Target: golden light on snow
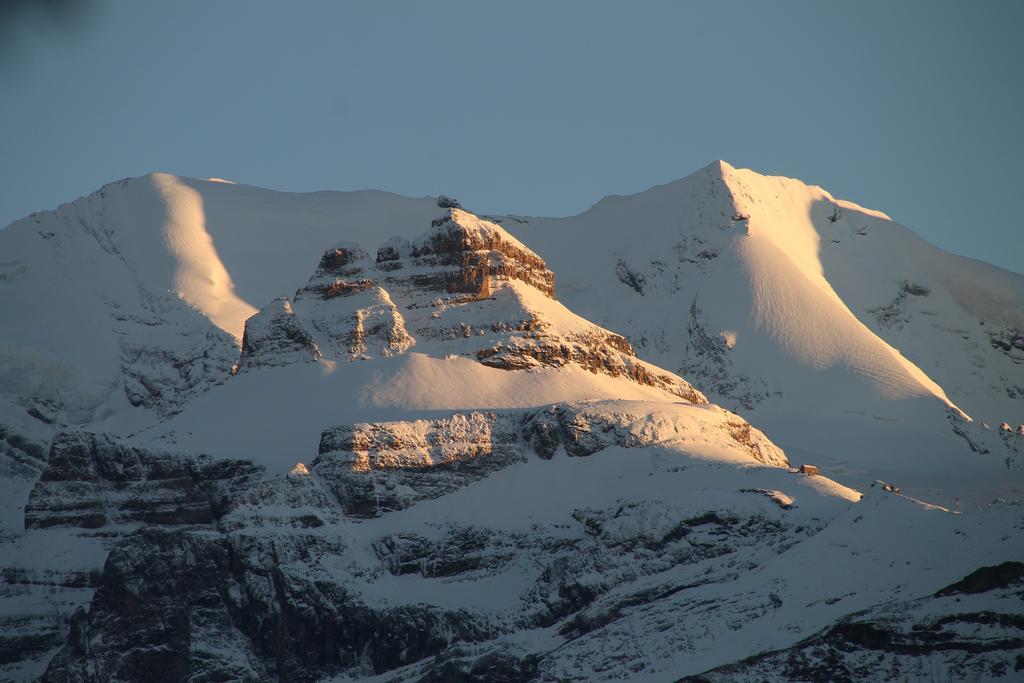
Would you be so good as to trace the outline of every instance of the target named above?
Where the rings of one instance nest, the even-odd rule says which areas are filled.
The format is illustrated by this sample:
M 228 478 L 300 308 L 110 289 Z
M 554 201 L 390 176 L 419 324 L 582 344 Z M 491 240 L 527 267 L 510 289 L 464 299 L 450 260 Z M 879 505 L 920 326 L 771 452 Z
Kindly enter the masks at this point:
M 175 289 L 182 298 L 209 318 L 216 326 L 238 338 L 243 329 L 245 320 L 257 312 L 257 308 L 236 295 L 231 276 L 221 260 L 213 240 L 206 228 L 206 218 L 201 194 L 173 175 L 159 173 L 153 175 L 153 182 L 167 207 L 167 217 L 163 232 L 165 241 L 177 265 L 174 275 Z
M 918 367 L 862 323 L 853 313 L 827 280 L 822 257 L 823 241 L 814 217 L 821 223 L 823 210 L 836 218 L 823 218 L 831 224 L 841 220 L 842 212 L 857 206 L 849 202 L 838 203 L 827 191 L 787 178 L 762 176 L 748 170 L 736 169 L 721 161 L 721 171 L 737 201 L 742 203 L 739 213 L 749 217 L 746 236 L 735 243 L 752 286 L 755 326 L 769 334 L 796 359 L 810 367 L 823 370 L 837 366 L 850 366 L 868 380 L 877 395 L 889 399 L 897 399 L 933 396 L 952 406 L 943 389 Z M 775 198 L 772 202 L 763 201 L 765 197 Z M 885 215 L 874 211 L 880 219 Z

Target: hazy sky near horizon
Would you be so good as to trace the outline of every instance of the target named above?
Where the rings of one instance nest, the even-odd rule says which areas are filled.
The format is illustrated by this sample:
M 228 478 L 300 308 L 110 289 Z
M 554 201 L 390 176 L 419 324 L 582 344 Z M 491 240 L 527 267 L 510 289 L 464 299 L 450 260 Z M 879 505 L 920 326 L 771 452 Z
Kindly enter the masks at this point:
M 0 9 L 0 225 L 89 193 L 108 181 L 160 170 L 195 177 L 219 177 L 289 191 L 377 188 L 414 196 L 450 194 L 475 211 L 559 216 L 579 213 L 605 195 L 631 193 L 687 175 L 715 159 L 824 186 L 833 194 L 885 212 L 941 247 L 1024 273 L 1024 210 L 1019 205 L 1024 139 L 1024 40 L 1024 2 L 870 1 L 560 2 L 320 2 L 67 0 L 42 3 L 12 0 Z

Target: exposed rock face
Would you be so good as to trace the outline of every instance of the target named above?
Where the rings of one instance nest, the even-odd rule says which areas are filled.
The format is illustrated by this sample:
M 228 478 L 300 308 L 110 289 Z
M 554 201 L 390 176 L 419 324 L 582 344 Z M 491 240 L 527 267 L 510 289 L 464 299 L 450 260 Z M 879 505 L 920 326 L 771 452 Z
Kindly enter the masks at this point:
M 415 341 L 405 328 L 405 320 L 385 290 L 372 284 L 373 280 L 364 280 L 370 284 L 339 293 L 336 283 L 326 292 L 329 296 L 321 300 L 297 299 L 297 305 L 304 319 L 326 348 L 336 357 L 352 360 L 401 354 L 414 345 Z
M 719 430 L 734 442 L 738 453 L 757 463 L 783 467 L 789 465 L 784 453 L 760 432 L 738 416 L 716 409 L 690 408 L 658 413 L 644 412 L 645 406 L 611 403 L 559 404 L 538 410 L 457 414 L 441 419 L 339 426 L 323 433 L 313 470 L 326 481 L 347 515 L 355 517 L 372 517 L 409 507 L 421 500 L 438 498 L 512 464 L 524 462 L 534 454 L 549 460 L 560 447 L 572 457 L 586 457 L 612 446 L 643 449 L 671 439 L 677 443 L 692 438 L 699 441 L 701 430 Z
M 348 547 L 346 524 L 333 511 L 358 519 L 405 507 L 418 499 L 437 498 L 509 465 L 537 458 L 523 436 L 555 435 L 573 456 L 590 455 L 609 445 L 644 447 L 679 431 L 682 424 L 660 425 L 612 407 L 560 405 L 542 411 L 456 414 L 442 419 L 351 426 L 324 432 L 319 459 L 300 476 L 260 477 L 253 466 L 147 452 L 103 435 L 70 434 L 60 437 L 32 500 L 35 534 L 64 525 L 97 531 L 116 542 L 100 573 L 90 573 L 91 602 L 72 616 L 64 646 L 50 661 L 42 680 L 317 680 L 342 674 L 360 677 L 396 672 L 402 680 L 445 680 L 452 676 L 491 680 L 533 680 L 539 675 L 542 657 L 500 640 L 517 629 L 559 625 L 560 638 L 575 639 L 603 628 L 628 607 L 657 601 L 667 589 L 616 590 L 637 578 L 637 567 L 648 577 L 682 566 L 712 582 L 722 578 L 701 568 L 714 557 L 728 556 L 748 562 L 778 552 L 783 526 L 769 518 L 732 513 L 697 517 L 681 509 L 632 502 L 615 509 L 581 509 L 565 522 L 585 530 L 579 536 L 537 526 L 512 532 L 483 525 L 448 525 L 427 537 L 420 532 L 386 533 L 372 541 L 372 557 Z M 380 602 L 361 592 L 385 575 L 433 581 L 480 581 L 511 571 L 532 577 L 521 589 L 521 606 L 498 614 L 419 601 Z M 372 494 L 360 494 L 358 480 L 375 482 Z M 49 634 L 45 649 L 61 641 L 62 628 Z M 678 409 L 703 414 L 710 409 L 681 405 Z M 118 536 L 143 522 L 144 528 Z
M 476 356 L 484 365 L 509 370 L 524 370 L 544 366 L 558 367 L 572 363 L 596 374 L 627 377 L 636 383 L 660 388 L 692 403 L 707 403 L 706 397 L 687 382 L 678 377 L 637 359 L 631 345 L 621 336 L 600 329 L 563 337 L 544 334 L 545 325 L 534 325 L 523 335 L 515 334 L 508 340 L 477 351 Z
M 42 462 L 45 466 L 29 495 L 24 514 L 24 534 L 5 538 L 4 553 L 11 553 L 0 577 L 0 677 L 34 678 L 65 639 L 72 611 L 89 600 L 99 582 L 106 555 L 121 537 L 141 527 L 179 527 L 210 523 L 228 507 L 238 483 L 248 480 L 259 468 L 248 462 L 215 461 L 208 458 L 178 456 L 128 446 L 113 436 L 80 432 L 59 433 Z M 39 448 L 22 444 L 35 454 Z
M 536 410 L 465 413 L 427 420 L 354 425 L 326 431 L 317 461 L 300 475 L 262 476 L 252 465 L 149 452 L 101 435 L 61 436 L 33 500 L 42 501 L 78 489 L 79 515 L 57 507 L 31 534 L 51 534 L 65 524 L 113 547 L 105 561 L 78 576 L 23 575 L 20 581 L 62 580 L 81 606 L 68 621 L 0 637 L 0 652 L 38 651 L 48 681 L 129 680 L 316 680 L 383 675 L 411 681 L 672 677 L 679 657 L 704 656 L 716 633 L 778 622 L 784 604 L 807 599 L 804 579 L 756 583 L 756 577 L 798 544 L 810 543 L 838 514 L 856 524 L 873 510 L 778 504 L 779 485 L 798 495 L 805 478 L 779 467 L 754 468 L 775 477 L 766 488 L 737 490 L 735 474 L 679 455 L 728 434 L 741 461 L 785 465 L 784 455 L 742 420 L 716 407 L 677 404 L 660 412 L 632 402 L 559 404 Z M 834 623 L 818 616 L 821 633 L 795 647 L 707 673 L 708 679 L 819 678 L 827 671 L 859 678 L 881 657 L 903 678 L 925 678 L 938 662 L 965 676 L 997 670 L 1012 676 L 1023 626 L 1008 609 L 1021 589 L 1019 562 L 974 573 L 927 599 L 887 604 Z M 437 508 L 440 500 L 493 477 L 513 475 L 539 484 L 550 473 L 614 447 L 654 450 L 604 459 L 630 462 L 610 483 L 611 497 L 567 507 L 564 516 L 530 522 L 466 505 Z M 530 510 L 553 504 L 546 499 L 515 501 Z M 885 524 L 894 511 L 881 505 L 875 523 Z M 905 504 L 890 495 L 877 503 Z M 796 554 L 815 556 L 822 546 Z
M 370 300 L 354 312 L 354 325 L 348 335 L 348 351 L 350 359 L 371 357 L 375 355 L 387 356 L 401 354 L 414 345 L 415 341 L 405 328 L 405 321 L 385 290 L 381 288 L 374 288 L 371 294 L 362 298 Z
M 672 414 L 647 413 L 639 407 L 633 408 L 625 403 L 611 406 L 596 404 L 560 404 L 525 414 L 523 421 L 522 435 L 537 454 L 544 458 L 551 458 L 559 446 L 563 446 L 569 456 L 587 456 L 611 446 L 630 448 L 643 448 L 671 439 L 687 439 L 687 426 Z M 725 430 L 747 457 L 762 464 L 785 467 L 789 464 L 785 454 L 762 433 L 738 416 L 716 408 L 709 409 L 720 411 L 724 420 L 715 423 L 717 428 Z
M 433 221 L 432 230 L 411 243 L 411 255 L 416 265 L 427 268 L 438 267 L 436 277 L 421 278 L 419 282 L 453 293 L 460 293 L 482 298 L 490 295 L 490 280 L 521 280 L 554 299 L 554 275 L 547 268 L 543 260 L 516 240 L 497 224 L 483 220 L 458 208 L 449 208 L 442 217 Z
M 223 504 L 224 493 L 218 485 L 254 474 L 258 469 L 255 465 L 242 461 L 231 463 L 153 452 L 124 445 L 114 436 L 81 432 L 61 433 L 53 442 L 46 467 L 32 491 L 25 512 L 25 527 L 30 529 L 60 526 L 87 529 L 114 527 L 125 529 L 147 524 L 182 525 L 210 523 L 214 518 L 214 510 Z
M 1024 432 L 1019 429 L 1015 431 L 1005 422 L 994 429 L 983 423 L 971 420 L 958 410 L 949 409 L 947 417 L 954 433 L 961 437 L 972 451 L 981 455 L 994 454 L 1001 458 L 1008 470 L 1024 468 Z
M 349 242 L 343 242 L 337 244 L 326 251 L 322 257 L 317 272 L 314 276 L 315 280 L 327 277 L 346 277 L 358 275 L 363 269 L 369 255 L 356 244 Z
M 0 476 L 13 478 L 34 479 L 46 465 L 47 453 L 43 445 L 23 435 L 13 428 L 0 425 Z
M 690 305 L 690 320 L 687 328 L 688 338 L 680 373 L 696 382 L 707 391 L 728 397 L 746 410 L 752 410 L 771 395 L 763 380 L 755 380 L 735 370 L 730 355 L 734 343 L 725 334 L 710 334 L 696 294 Z
M 321 352 L 315 340 L 297 319 L 287 297 L 281 297 L 276 299 L 246 321 L 238 370 L 243 371 L 261 367 L 281 366 L 299 362 L 312 362 L 321 359 Z
M 455 198 L 449 197 L 445 195 L 440 195 L 437 199 L 437 206 L 441 208 L 461 208 L 461 204 Z
M 940 670 L 943 676 L 964 680 L 1016 678 L 1024 671 L 1024 620 L 1019 609 L 1007 609 L 1024 587 L 1024 563 L 1006 562 L 998 566 L 984 567 L 932 596 L 892 603 L 850 615 L 821 633 L 784 650 L 764 654 L 683 680 L 709 681 L 870 680 L 882 675 L 887 678 L 906 680 L 929 680 Z
M 338 296 L 345 296 L 364 291 L 374 285 L 373 279 L 362 277 L 369 264 L 367 253 L 357 245 L 352 243 L 339 243 L 325 251 L 314 273 L 307 284 L 296 295 L 296 300 L 303 298 L 317 298 L 328 300 Z
M 431 229 L 412 242 L 396 238 L 378 249 L 376 263 L 370 262 L 367 254 L 357 245 L 347 243 L 330 248 L 324 255 L 315 274 L 296 299 L 314 295 L 326 299 L 358 293 L 376 285 L 400 292 L 402 298 L 429 296 L 444 292 L 471 299 L 489 297 L 493 281 L 519 280 L 536 288 L 550 297 L 554 297 L 554 276 L 546 267 L 543 260 L 520 243 L 501 227 L 457 208 L 448 208 L 442 217 L 434 221 Z M 409 301 L 420 305 L 427 302 Z
M 344 556 L 345 545 L 319 536 L 265 537 L 241 535 L 225 536 L 208 532 L 147 529 L 113 550 L 89 610 L 76 612 L 66 647 L 53 659 L 43 680 L 51 681 L 114 680 L 279 680 L 314 681 L 340 670 L 366 675 L 393 669 L 443 650 L 450 642 L 483 640 L 492 635 L 489 627 L 467 611 L 418 606 L 372 608 L 331 578 L 309 553 Z
M 637 293 L 642 295 L 646 284 L 646 276 L 642 273 L 633 271 L 621 257 L 616 261 L 615 272 L 619 281 L 631 288 Z
M 448 305 L 494 297 L 504 316 L 495 321 L 486 306 L 480 309 L 487 326 L 475 326 L 461 322 L 457 328 L 427 318 L 416 328 L 429 336 L 445 339 L 489 337 L 489 342 L 470 351 L 483 364 L 506 370 L 526 370 L 542 366 L 559 367 L 572 363 L 594 373 L 626 377 L 638 383 L 658 387 L 694 403 L 707 402 L 703 395 L 683 380 L 636 359 L 632 346 L 624 337 L 579 319 L 570 327 L 549 319 L 548 315 L 527 305 L 514 283 L 525 283 L 551 299 L 555 299 L 554 276 L 542 260 L 496 224 L 476 217 L 458 209 L 452 209 L 435 222 L 431 230 L 408 247 L 410 267 L 397 271 L 409 273 L 404 279 L 395 278 L 397 287 L 411 293 L 416 285 L 428 291 L 444 291 L 465 297 L 448 300 Z M 517 309 L 521 312 L 511 318 L 506 311 Z M 501 293 L 496 292 L 503 282 L 505 287 Z
M 406 330 L 404 319 L 386 291 L 377 285 L 375 280 L 367 275 L 365 269 L 372 266 L 367 253 L 354 244 L 344 244 L 327 250 L 321 259 L 319 266 L 307 285 L 296 293 L 296 305 L 304 322 L 325 348 L 335 357 L 351 360 L 402 354 L 416 342 Z
M 65 593 L 81 593 L 83 588 L 93 585 L 98 576 L 74 567 L 60 567 L 53 571 L 36 571 L 19 563 L 18 543 L 24 517 L 21 503 L 26 499 L 40 473 L 46 467 L 47 453 L 45 445 L 11 427 L 0 426 L 0 478 L 4 483 L 7 500 L 3 501 L 4 513 L 0 518 L 0 555 L 4 560 L 0 573 L 0 679 L 7 680 L 29 677 L 16 674 L 21 665 L 30 667 L 46 657 L 62 645 L 67 617 L 56 609 Z M 47 602 L 51 608 L 45 612 L 38 606 Z
M 1015 364 L 1024 364 L 1024 331 L 1008 327 L 994 327 L 987 331 L 992 348 L 996 349 L 1002 352 Z
M 930 288 L 904 280 L 899 285 L 898 292 L 891 302 L 885 305 L 869 308 L 865 311 L 874 318 L 880 328 L 887 329 L 900 329 L 910 321 L 910 314 L 907 309 L 907 303 L 908 297 L 927 297 L 930 293 Z
M 494 413 L 473 412 L 468 414 L 456 414 L 448 418 L 407 422 L 364 424 L 342 427 L 325 432 L 321 439 L 320 454 L 335 451 L 345 451 L 352 454 L 351 469 L 356 472 L 368 472 L 372 470 L 425 468 L 469 460 L 492 454 L 495 446 L 515 442 L 516 434 L 507 418 L 501 419 Z
M 131 315 L 115 311 L 114 316 L 121 359 L 122 384 L 125 395 L 133 406 L 148 408 L 163 418 L 174 414 L 191 399 L 227 380 L 238 355 L 238 342 L 234 337 L 215 327 L 181 301 L 173 301 L 139 292 L 145 315 Z
M 466 485 L 510 464 L 524 461 L 526 457 L 518 442 L 517 416 L 474 412 L 436 420 L 352 425 L 339 427 L 323 433 L 320 444 L 320 454 L 312 466 L 325 479 L 347 515 L 358 517 L 374 517 L 386 512 L 403 509 L 422 499 L 435 498 Z

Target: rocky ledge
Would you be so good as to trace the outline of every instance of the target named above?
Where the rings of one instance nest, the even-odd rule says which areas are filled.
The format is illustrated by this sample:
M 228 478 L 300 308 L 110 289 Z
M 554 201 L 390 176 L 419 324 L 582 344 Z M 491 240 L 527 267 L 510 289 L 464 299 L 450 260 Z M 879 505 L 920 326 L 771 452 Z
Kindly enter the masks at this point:
M 707 440 L 710 433 L 731 444 L 739 458 L 776 468 L 789 466 L 785 454 L 758 430 L 738 416 L 716 407 L 634 405 L 630 402 L 562 403 L 548 407 L 523 411 L 457 413 L 441 419 L 347 425 L 324 431 L 317 458 L 310 469 L 324 480 L 348 516 L 365 518 L 407 508 L 419 501 L 439 497 L 477 481 L 491 473 L 534 456 L 550 460 L 560 448 L 571 457 L 587 457 L 609 447 L 644 448 L 667 443 L 678 449 Z

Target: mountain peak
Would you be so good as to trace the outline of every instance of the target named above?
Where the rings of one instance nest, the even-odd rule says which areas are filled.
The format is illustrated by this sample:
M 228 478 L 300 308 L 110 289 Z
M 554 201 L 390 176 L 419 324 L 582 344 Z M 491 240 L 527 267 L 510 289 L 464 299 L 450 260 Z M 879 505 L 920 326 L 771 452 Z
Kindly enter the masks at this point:
M 422 247 L 433 241 L 437 235 L 460 236 L 467 248 L 476 251 L 492 248 L 495 244 L 503 243 L 532 255 L 537 256 L 499 224 L 482 218 L 466 210 L 456 207 L 446 208 L 441 216 L 431 221 L 431 228 L 412 241 L 414 247 Z
M 466 286 L 478 293 L 483 282 L 491 277 L 520 280 L 534 287 L 549 297 L 555 298 L 554 276 L 540 257 L 498 224 L 481 218 L 465 210 L 453 207 L 447 209 L 442 216 L 432 221 L 430 229 L 411 242 L 410 256 L 421 265 L 459 267 L 459 277 L 449 280 L 449 291 L 467 291 Z M 399 251 L 391 247 L 395 255 Z
M 703 170 L 707 171 L 715 175 L 722 177 L 726 177 L 736 170 L 734 166 L 722 159 L 718 159 L 705 166 Z

